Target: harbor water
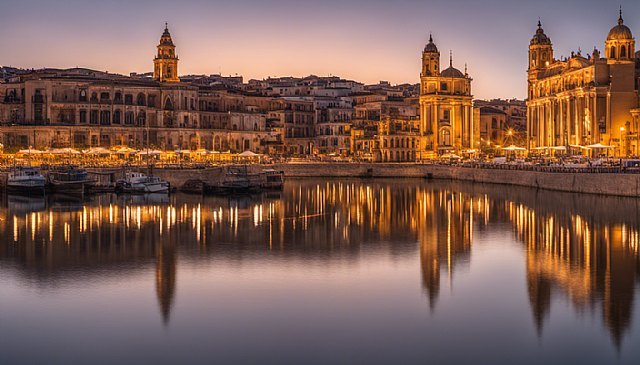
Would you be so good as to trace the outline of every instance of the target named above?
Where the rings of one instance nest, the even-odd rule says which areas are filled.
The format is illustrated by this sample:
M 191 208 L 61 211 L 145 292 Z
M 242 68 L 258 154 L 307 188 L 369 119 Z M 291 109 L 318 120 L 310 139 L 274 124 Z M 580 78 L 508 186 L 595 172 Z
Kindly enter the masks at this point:
M 3 196 L 0 207 L 0 364 L 111 364 L 119 363 L 346 364 L 539 364 L 640 364 L 640 199 L 566 193 L 516 187 L 415 179 L 303 179 L 287 181 L 283 191 L 244 196 L 148 195 L 135 196 L 99 195 L 81 200 L 54 196 L 40 197 Z

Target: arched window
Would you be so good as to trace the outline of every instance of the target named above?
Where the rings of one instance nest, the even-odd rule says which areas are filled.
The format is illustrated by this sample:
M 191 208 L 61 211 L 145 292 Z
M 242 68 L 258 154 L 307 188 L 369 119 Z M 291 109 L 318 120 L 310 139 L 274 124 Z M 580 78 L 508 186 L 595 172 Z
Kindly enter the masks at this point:
M 625 46 L 622 46 L 620 52 L 620 57 L 622 58 L 626 58 L 626 53 L 627 55 L 626 48 Z
M 114 98 L 114 103 L 116 103 L 121 104 L 123 100 L 122 99 L 122 93 L 120 92 L 116 92 Z
M 167 110 L 172 110 L 174 109 L 173 104 L 170 98 L 168 96 L 165 101 L 165 105 L 164 109 Z
M 254 123 L 254 128 L 253 126 L 254 131 L 257 131 L 258 130 L 258 126 L 257 123 Z
M 441 130 L 440 135 L 440 142 L 439 140 L 440 145 L 445 146 L 451 146 L 451 134 L 449 129 L 447 128 L 445 128 Z
M 611 59 L 615 59 L 616 58 L 616 54 L 615 47 L 611 47 L 610 52 L 610 57 Z
M 79 101 L 84 102 L 86 102 L 87 101 L 87 97 L 86 90 L 81 90 L 79 96 Z

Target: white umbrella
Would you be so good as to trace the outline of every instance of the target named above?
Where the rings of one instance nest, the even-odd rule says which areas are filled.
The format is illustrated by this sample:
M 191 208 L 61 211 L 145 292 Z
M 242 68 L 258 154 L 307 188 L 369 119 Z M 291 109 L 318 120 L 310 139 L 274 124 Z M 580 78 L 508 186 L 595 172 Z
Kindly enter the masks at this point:
M 243 152 L 237 155 L 240 157 L 253 157 L 262 156 L 259 154 L 257 154 L 251 151 L 248 150 Z
M 586 146 L 588 148 L 597 149 L 595 148 L 606 149 L 611 149 L 615 148 L 614 146 L 610 146 L 604 145 L 600 143 L 595 143 L 597 144 L 594 144 Z
M 134 153 L 138 151 L 134 149 L 127 146 L 114 146 L 116 147 L 112 147 L 112 149 L 115 153 L 122 154 Z
M 159 150 L 146 150 L 136 153 L 139 155 L 150 155 L 148 156 L 155 155 L 161 155 L 163 152 Z
M 46 151 L 45 152 L 45 153 L 56 154 L 56 155 L 73 154 L 80 154 L 81 152 L 71 148 L 56 148 Z
M 112 153 L 111 151 L 105 148 L 101 147 L 93 147 L 83 151 L 83 153 L 90 155 L 108 155 Z
M 30 149 L 26 149 L 24 150 L 20 150 L 16 153 L 19 154 L 42 154 L 43 152 L 39 150 Z
M 512 146 L 502 148 L 503 150 L 508 151 L 526 151 L 526 148 L 518 147 L 514 145 L 510 145 Z

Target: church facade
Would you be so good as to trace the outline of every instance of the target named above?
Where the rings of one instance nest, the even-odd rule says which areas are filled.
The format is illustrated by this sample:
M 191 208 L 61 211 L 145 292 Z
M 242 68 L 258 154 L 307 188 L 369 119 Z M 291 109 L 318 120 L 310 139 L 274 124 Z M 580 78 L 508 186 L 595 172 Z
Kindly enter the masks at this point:
M 479 142 L 479 126 L 474 125 L 473 97 L 471 93 L 471 86 L 472 80 L 466 72 L 466 66 L 464 73 L 454 67 L 451 55 L 448 68 L 441 70 L 440 61 L 440 53 L 431 36 L 422 53 L 422 68 L 420 80 L 420 94 L 419 103 L 422 140 L 421 150 L 426 152 L 422 158 L 427 158 L 453 151 L 458 153 L 476 148 Z
M 553 45 L 539 21 L 537 31 L 530 42 L 529 51 L 527 115 L 527 147 L 531 150 L 538 148 L 560 146 L 577 152 L 583 147 L 599 143 L 605 145 L 615 147 L 614 154 L 622 156 L 638 155 L 638 124 L 640 113 L 638 101 L 639 61 L 640 53 L 635 53 L 635 41 L 631 31 L 624 23 L 621 12 L 617 25 L 610 30 L 605 43 L 604 54 L 595 48 L 591 54 L 585 56 L 579 51 L 564 59 L 555 59 Z

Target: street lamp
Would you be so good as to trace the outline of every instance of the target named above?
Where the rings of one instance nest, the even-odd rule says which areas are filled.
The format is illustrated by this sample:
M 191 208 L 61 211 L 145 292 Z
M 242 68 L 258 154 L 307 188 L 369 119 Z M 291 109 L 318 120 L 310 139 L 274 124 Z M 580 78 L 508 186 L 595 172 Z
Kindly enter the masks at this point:
M 625 127 L 620 127 L 621 136 L 620 137 L 620 141 L 621 150 L 620 152 L 621 156 L 626 156 L 626 152 L 625 147 L 626 143 L 625 142 L 625 131 L 626 131 Z

